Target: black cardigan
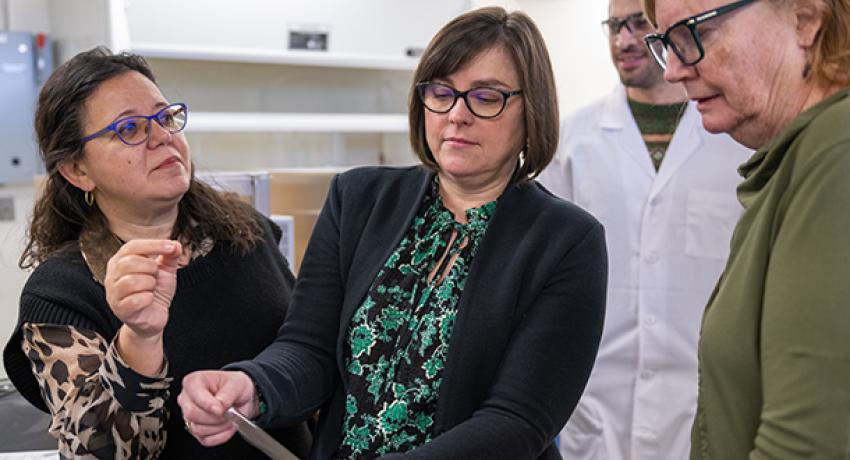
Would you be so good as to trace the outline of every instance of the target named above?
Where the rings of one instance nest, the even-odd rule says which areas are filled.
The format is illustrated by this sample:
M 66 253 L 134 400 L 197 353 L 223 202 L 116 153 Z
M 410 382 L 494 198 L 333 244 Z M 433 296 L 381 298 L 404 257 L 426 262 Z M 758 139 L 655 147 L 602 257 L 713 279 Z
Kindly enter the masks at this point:
M 553 440 L 576 406 L 593 366 L 603 326 L 607 271 L 607 259 L 602 226 L 595 219 L 577 207 L 554 197 L 536 182 L 511 185 L 501 198 L 473 263 L 460 301 L 435 416 L 434 440 L 405 454 L 391 454 L 384 458 L 448 459 L 560 459 Z M 340 443 L 345 394 L 343 349 L 349 322 L 379 271 L 411 223 L 434 176 L 420 167 L 396 168 L 368 168 L 354 169 L 336 177 L 311 237 L 287 317 L 277 340 L 253 360 L 232 364 L 227 368 L 242 370 L 253 376 L 270 409 L 259 421 L 267 425 L 291 424 L 322 408 L 311 459 L 330 459 Z

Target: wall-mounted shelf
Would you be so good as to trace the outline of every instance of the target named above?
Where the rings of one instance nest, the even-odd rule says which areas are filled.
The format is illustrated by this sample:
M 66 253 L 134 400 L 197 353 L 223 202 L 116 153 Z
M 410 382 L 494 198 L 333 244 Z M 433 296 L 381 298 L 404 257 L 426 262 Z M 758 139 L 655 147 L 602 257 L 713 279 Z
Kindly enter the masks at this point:
M 391 57 L 379 55 L 330 53 L 318 51 L 296 51 L 261 48 L 229 47 L 189 45 L 174 45 L 154 43 L 134 43 L 130 46 L 134 52 L 150 58 L 230 62 L 277 64 L 347 68 L 355 68 L 389 70 L 414 70 L 418 62 L 418 58 L 404 57 Z
M 189 121 L 186 128 L 187 132 L 291 132 L 314 133 L 406 133 L 408 129 L 408 117 L 404 114 L 354 114 L 264 113 L 207 112 L 190 112 Z

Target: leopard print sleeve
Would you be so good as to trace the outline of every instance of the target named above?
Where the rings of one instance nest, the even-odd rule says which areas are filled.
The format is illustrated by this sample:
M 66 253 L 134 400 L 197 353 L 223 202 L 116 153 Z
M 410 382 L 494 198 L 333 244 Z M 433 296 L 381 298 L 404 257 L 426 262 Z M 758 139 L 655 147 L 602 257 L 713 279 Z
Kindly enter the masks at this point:
M 103 336 L 89 330 L 60 325 L 25 323 L 23 327 L 23 351 L 29 359 L 44 400 L 53 416 L 49 432 L 58 439 L 60 457 L 80 459 L 105 459 L 158 458 L 167 440 L 165 428 L 169 414 L 165 402 L 169 399 L 171 378 L 167 377 L 167 362 L 158 376 L 150 377 L 142 376 L 131 369 L 120 359 L 114 341 L 108 343 Z

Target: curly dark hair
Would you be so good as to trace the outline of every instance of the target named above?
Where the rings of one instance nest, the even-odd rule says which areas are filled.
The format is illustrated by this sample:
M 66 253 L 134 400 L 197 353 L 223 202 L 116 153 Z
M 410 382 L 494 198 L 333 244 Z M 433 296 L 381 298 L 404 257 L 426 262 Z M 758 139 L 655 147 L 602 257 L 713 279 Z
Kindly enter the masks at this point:
M 156 84 L 155 78 L 146 61 L 140 56 L 125 52 L 114 54 L 106 47 L 97 47 L 77 55 L 56 69 L 44 85 L 39 95 L 35 117 L 35 128 L 40 154 L 45 166 L 46 178 L 39 190 L 27 234 L 28 240 L 18 265 L 24 269 L 32 268 L 47 259 L 52 253 L 78 242 L 81 231 L 85 228 L 105 233 L 110 231 L 107 220 L 98 207 L 85 205 L 84 192 L 68 182 L 58 171 L 61 165 L 78 160 L 84 155 L 82 139 L 85 116 L 85 102 L 103 82 L 128 72 L 138 72 Z M 194 177 L 194 164 L 189 188 L 179 203 L 178 216 L 172 236 L 197 246 L 207 237 L 217 241 L 229 241 L 233 249 L 242 253 L 249 251 L 261 237 L 262 230 L 255 211 L 234 194 L 219 192 Z

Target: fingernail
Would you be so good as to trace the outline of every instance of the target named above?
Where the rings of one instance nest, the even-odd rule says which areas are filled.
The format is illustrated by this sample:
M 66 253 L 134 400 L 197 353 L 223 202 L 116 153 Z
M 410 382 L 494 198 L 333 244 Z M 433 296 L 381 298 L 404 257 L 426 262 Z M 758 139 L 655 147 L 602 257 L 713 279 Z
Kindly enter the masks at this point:
M 165 251 L 169 252 L 173 250 L 174 247 L 172 243 L 166 243 L 163 247 L 164 251 Z

